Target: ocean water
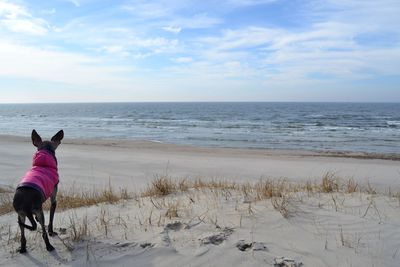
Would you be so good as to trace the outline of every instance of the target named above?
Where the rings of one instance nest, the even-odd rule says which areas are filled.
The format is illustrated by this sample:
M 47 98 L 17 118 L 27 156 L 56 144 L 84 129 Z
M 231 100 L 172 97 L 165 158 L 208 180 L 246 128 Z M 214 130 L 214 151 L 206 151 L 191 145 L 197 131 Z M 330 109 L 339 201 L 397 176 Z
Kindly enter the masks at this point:
M 60 129 L 64 129 L 66 136 L 70 138 L 131 139 L 136 140 L 150 140 L 170 143 L 212 147 L 257 148 L 323 151 L 373 152 L 382 153 L 400 153 L 400 103 L 394 103 L 237 103 L 87 103 L 83 104 L 0 104 L 0 134 L 7 134 L 23 136 L 29 136 L 34 127 L 41 135 L 49 137 Z

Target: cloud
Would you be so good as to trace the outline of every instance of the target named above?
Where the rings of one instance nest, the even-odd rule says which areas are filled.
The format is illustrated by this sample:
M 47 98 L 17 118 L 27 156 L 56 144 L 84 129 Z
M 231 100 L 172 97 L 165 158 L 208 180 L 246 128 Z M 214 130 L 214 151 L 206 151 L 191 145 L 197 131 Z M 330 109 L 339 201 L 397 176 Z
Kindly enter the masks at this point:
M 398 15 L 400 11 L 400 1 L 394 0 L 382 0 L 378 1 L 374 0 L 365 0 L 361 1 L 357 0 L 312 0 L 306 6 L 303 12 L 309 19 L 322 21 L 332 21 L 352 24 L 364 29 L 364 31 L 393 31 L 399 33 L 400 29 L 399 25 L 400 19 Z
M 45 35 L 48 31 L 47 27 L 43 27 L 46 25 L 45 24 L 42 20 L 16 19 L 5 19 L 0 22 L 0 25 L 6 28 L 10 31 L 18 33 L 24 33 L 34 35 Z
M 190 17 L 180 17 L 174 18 L 171 22 L 172 25 L 177 25 L 182 28 L 185 29 L 198 29 L 211 28 L 222 23 L 223 21 L 221 18 L 213 17 L 208 16 L 206 13 L 200 13 Z
M 70 53 L 46 49 L 40 49 L 35 47 L 17 44 L 12 42 L 2 42 L 0 45 L 0 76 L 10 77 L 22 79 L 31 79 L 39 81 L 54 82 L 79 85 L 96 85 L 118 83 L 124 80 L 117 74 L 125 73 L 133 69 L 119 66 L 109 66 L 99 58 L 91 57 L 75 53 Z
M 139 22 L 145 21 L 150 27 L 158 26 L 167 32 L 178 33 L 183 29 L 201 29 L 213 27 L 222 23 L 223 19 L 217 16 L 210 16 L 207 11 L 209 5 L 214 6 L 214 4 L 206 2 L 198 5 L 200 7 L 193 8 L 187 1 L 177 0 L 172 0 L 168 1 L 164 0 L 158 0 L 154 1 L 136 1 L 133 3 L 128 3 L 120 6 L 120 8 L 131 15 L 131 17 Z
M 158 37 L 156 38 L 149 38 L 145 39 L 139 38 L 129 38 L 125 40 L 122 45 L 119 39 L 118 44 L 112 44 L 103 46 L 96 50 L 105 52 L 109 54 L 117 55 L 123 57 L 130 57 L 137 59 L 143 59 L 160 54 L 165 53 L 169 53 L 174 52 L 178 44 L 178 40 L 174 39 L 167 39 Z
M 3 16 L 7 18 L 8 19 L 14 19 L 18 17 L 19 16 L 30 16 L 30 15 L 24 7 L 11 3 L 10 3 L 6 1 L 2 1 L 4 2 L 0 2 L 0 16 Z
M 95 51 L 96 52 L 116 55 L 124 58 L 132 56 L 132 58 L 146 58 L 158 54 L 174 52 L 179 45 L 179 40 L 174 36 L 163 36 L 159 33 L 155 34 L 149 34 L 138 27 L 130 27 L 121 23 L 106 23 L 100 27 L 97 22 L 94 26 L 92 18 L 82 17 L 71 20 L 64 27 L 55 29 L 57 37 L 64 42 L 71 43 L 83 50 Z
M 56 9 L 54 8 L 50 9 L 45 9 L 41 11 L 42 14 L 49 15 L 54 15 L 56 13 Z
M 214 37 L 200 38 L 200 41 L 212 46 L 217 50 L 224 50 L 243 49 L 255 47 L 262 45 L 266 46 L 269 43 L 273 42 L 276 37 L 282 34 L 282 30 L 278 29 L 257 27 L 249 27 L 239 30 L 224 30 L 221 37 Z
M 189 57 L 177 57 L 179 58 L 175 58 L 174 61 L 178 63 L 189 63 L 193 61 L 193 58 Z
M 356 36 L 364 32 L 363 28 L 356 25 L 339 22 L 331 22 L 327 21 L 316 23 L 302 30 L 294 29 L 259 27 L 247 27 L 240 29 L 222 31 L 220 35 L 216 36 L 198 39 L 199 46 L 203 49 L 196 55 L 199 60 L 204 62 L 202 66 L 194 64 L 191 68 L 191 73 L 206 73 L 210 70 L 214 73 L 218 73 L 223 77 L 236 77 L 242 79 L 249 77 L 256 79 L 263 79 L 265 82 L 264 86 L 289 87 L 300 87 L 321 86 L 329 82 L 347 82 L 364 80 L 389 75 L 399 75 L 400 63 L 400 46 L 373 46 L 363 43 L 357 42 Z
M 76 7 L 80 7 L 80 2 L 77 0 L 69 0 L 67 1 L 71 3 Z
M 400 20 L 398 13 L 400 9 L 400 2 L 392 0 L 375 1 L 333 0 L 311 0 L 305 5 L 301 7 L 299 14 L 304 22 L 297 27 L 281 27 L 249 26 L 241 28 L 223 30 L 217 35 L 197 38 L 198 44 L 204 50 L 196 57 L 206 62 L 215 62 L 214 66 L 220 66 L 226 62 L 245 61 L 250 71 L 246 72 L 262 78 L 265 82 L 264 86 L 291 87 L 300 86 L 320 86 L 328 82 L 345 83 L 377 78 L 387 75 L 399 76 L 400 62 L 400 31 L 398 27 Z M 237 4 L 256 4 L 262 1 L 233 1 Z
M 152 49 L 152 50 L 160 52 L 163 51 L 167 51 L 175 48 L 178 44 L 178 40 L 176 39 L 168 39 L 160 37 L 156 37 L 158 38 L 149 38 L 145 39 L 137 38 L 132 38 L 131 40 L 127 41 L 127 45 L 133 49 L 140 48 Z
M 11 32 L 27 34 L 32 35 L 44 35 L 48 32 L 49 28 L 48 23 L 44 19 L 38 18 L 33 17 L 29 11 L 24 7 L 13 3 L 5 2 L 0 2 L 0 27 L 4 28 Z
M 125 47 L 121 45 L 111 45 L 107 46 L 107 45 L 96 50 L 102 52 L 107 52 L 105 53 L 115 55 L 123 57 L 127 57 L 131 56 L 131 53 L 127 51 L 126 47 Z
M 266 4 L 268 4 L 279 1 L 277 0 L 228 0 L 227 2 L 231 5 L 240 7 L 241 6 L 252 6 Z
M 128 12 L 133 16 L 137 18 L 146 19 L 152 19 L 163 18 L 172 14 L 172 6 L 167 4 L 169 3 L 156 2 L 138 1 L 133 4 L 126 4 L 121 6 L 122 10 L 124 10 Z
M 182 29 L 181 27 L 168 26 L 166 27 L 162 27 L 162 29 L 168 32 L 175 33 L 175 34 L 180 33 Z

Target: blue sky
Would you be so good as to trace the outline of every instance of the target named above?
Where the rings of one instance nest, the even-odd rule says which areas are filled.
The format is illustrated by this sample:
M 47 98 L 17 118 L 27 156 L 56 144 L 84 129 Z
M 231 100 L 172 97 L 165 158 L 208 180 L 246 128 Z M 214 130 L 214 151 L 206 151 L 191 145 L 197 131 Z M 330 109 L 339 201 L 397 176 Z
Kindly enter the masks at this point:
M 319 101 L 400 102 L 400 0 L 257 0 L 185 1 L 181 0 L 125 1 L 63 0 L 39 1 L 0 0 L 0 103 L 29 102 L 86 102 L 109 101 Z

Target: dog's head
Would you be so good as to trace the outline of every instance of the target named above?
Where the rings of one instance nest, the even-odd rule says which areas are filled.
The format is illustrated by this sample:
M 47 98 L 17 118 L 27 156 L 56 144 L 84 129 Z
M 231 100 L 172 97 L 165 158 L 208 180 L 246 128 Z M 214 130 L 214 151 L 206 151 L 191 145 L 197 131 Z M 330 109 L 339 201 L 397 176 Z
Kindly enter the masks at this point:
M 31 136 L 32 142 L 35 147 L 37 147 L 37 150 L 46 150 L 52 153 L 53 154 L 55 154 L 55 151 L 60 144 L 64 136 L 64 134 L 63 130 L 61 130 L 51 138 L 51 141 L 42 141 L 42 139 L 38 133 L 34 130 L 33 129 Z

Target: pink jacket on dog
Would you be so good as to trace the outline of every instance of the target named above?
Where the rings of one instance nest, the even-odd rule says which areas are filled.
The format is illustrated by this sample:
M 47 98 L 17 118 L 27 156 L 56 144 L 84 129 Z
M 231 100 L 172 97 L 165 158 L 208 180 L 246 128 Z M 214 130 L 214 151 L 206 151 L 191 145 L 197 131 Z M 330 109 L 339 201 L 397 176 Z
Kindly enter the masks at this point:
M 30 187 L 35 189 L 39 191 L 43 194 L 43 202 L 49 198 L 53 192 L 55 187 L 59 181 L 57 162 L 54 156 L 49 152 L 44 150 L 40 150 L 35 153 L 33 157 L 31 170 L 26 173 L 17 187 Z

